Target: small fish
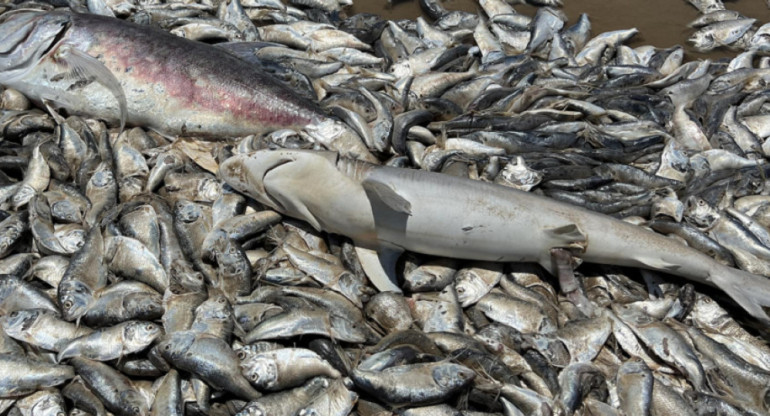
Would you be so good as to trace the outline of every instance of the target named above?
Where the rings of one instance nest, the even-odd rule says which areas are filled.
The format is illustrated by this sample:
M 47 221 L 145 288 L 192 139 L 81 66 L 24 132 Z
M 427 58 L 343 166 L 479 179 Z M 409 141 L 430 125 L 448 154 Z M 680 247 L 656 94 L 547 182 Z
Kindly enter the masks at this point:
M 254 386 L 262 390 L 274 391 L 299 386 L 307 380 L 317 376 L 323 376 L 331 378 L 338 378 L 342 375 L 315 352 L 300 348 L 284 348 L 253 355 L 242 361 L 240 365 L 244 374 Z
M 0 376 L 0 398 L 10 398 L 30 394 L 35 392 L 41 388 L 57 386 L 74 377 L 75 373 L 72 367 L 63 365 L 56 365 L 31 359 L 27 357 L 13 354 L 4 353 L 0 355 L 0 365 L 4 370 Z
M 135 321 L 128 321 L 109 328 L 105 328 L 87 335 L 72 340 L 60 350 L 56 360 L 60 362 L 71 357 L 80 356 L 97 361 L 106 361 L 122 357 L 143 350 L 161 336 L 161 327 L 149 322 Z
M 89 389 L 100 399 L 106 409 L 117 415 L 126 416 L 136 416 L 148 414 L 148 405 L 139 391 L 130 379 L 106 364 L 80 357 L 70 358 L 70 363 Z
M 213 336 L 187 331 L 178 331 L 171 334 L 157 346 L 163 357 L 180 370 L 188 371 L 200 378 L 214 388 L 225 390 L 239 397 L 251 400 L 257 399 L 261 396 L 240 373 L 237 356 L 225 341 Z
M 440 363 L 413 364 L 392 367 L 376 372 L 355 369 L 349 376 L 357 386 L 371 394 L 379 396 L 383 401 L 393 404 L 428 404 L 442 400 L 450 395 L 456 394 L 474 380 L 475 372 L 461 365 L 446 362 Z M 395 390 L 392 386 L 396 386 Z

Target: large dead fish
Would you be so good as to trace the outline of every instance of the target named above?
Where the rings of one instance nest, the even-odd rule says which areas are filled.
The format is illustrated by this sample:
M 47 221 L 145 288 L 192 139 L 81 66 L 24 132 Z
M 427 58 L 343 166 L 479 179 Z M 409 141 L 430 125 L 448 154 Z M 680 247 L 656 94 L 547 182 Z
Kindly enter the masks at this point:
M 175 36 L 162 30 L 103 16 L 62 11 L 45 12 L 30 10 L 4 13 L 0 21 L 0 84 L 17 89 L 33 100 L 75 113 L 98 117 L 111 122 L 149 127 L 164 134 L 209 137 L 246 136 L 284 128 L 304 128 L 312 138 L 328 147 L 358 158 L 374 161 L 360 138 L 340 123 L 327 117 L 317 106 L 290 90 L 256 67 L 220 48 Z
M 498 185 L 430 172 L 372 165 L 343 158 L 334 153 L 280 150 L 238 155 L 225 160 L 220 167 L 219 176 L 235 189 L 284 214 L 305 220 L 317 229 L 348 236 L 353 239 L 367 274 L 380 290 L 401 290 L 395 284 L 395 261 L 404 249 L 431 255 L 486 261 L 537 262 L 556 275 L 558 262 L 551 256 L 554 249 L 566 249 L 585 261 L 658 270 L 720 288 L 751 314 L 765 322 L 770 322 L 761 306 L 770 306 L 770 282 L 765 278 L 723 265 L 698 251 L 673 240 L 619 220 L 558 201 Z

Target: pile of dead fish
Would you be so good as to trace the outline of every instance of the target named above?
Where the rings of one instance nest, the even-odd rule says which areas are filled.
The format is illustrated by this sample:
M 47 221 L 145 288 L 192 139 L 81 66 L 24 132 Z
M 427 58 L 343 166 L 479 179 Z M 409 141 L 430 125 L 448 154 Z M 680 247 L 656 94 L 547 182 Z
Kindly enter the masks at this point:
M 687 0 L 702 14 L 688 25 L 696 30 L 689 40 L 698 51 L 705 52 L 721 47 L 733 50 L 743 51 L 740 62 L 746 66 L 736 66 L 732 69 L 751 67 L 751 62 L 755 56 L 764 56 L 770 49 L 770 23 L 763 24 L 758 28 L 754 27 L 758 19 L 749 18 L 736 11 L 726 9 L 721 0 Z M 768 61 L 763 57 L 763 61 Z
M 232 154 L 267 148 L 336 148 L 292 129 L 214 142 L 171 140 L 149 129 L 108 127 L 98 116 L 66 116 L 37 109 L 19 92 L 4 88 L 0 104 L 0 415 L 114 414 L 119 415 L 531 415 L 571 414 L 612 415 L 761 415 L 770 413 L 770 350 L 739 309 L 728 309 L 690 284 L 648 271 L 584 264 L 573 287 L 562 287 L 537 265 L 456 261 L 407 253 L 398 266 L 404 293 L 376 292 L 368 282 L 349 239 L 317 232 L 306 224 L 284 217 L 233 191 L 216 177 L 217 166 Z M 480 0 L 484 14 L 449 11 L 433 0 L 420 2 L 429 19 L 385 21 L 371 14 L 340 18 L 341 1 L 299 0 L 288 6 L 273 0 L 179 2 L 110 0 L 67 4 L 80 11 L 107 14 L 211 43 L 229 41 L 228 46 L 343 121 L 378 160 L 392 166 L 435 171 L 535 192 L 648 227 L 699 250 L 723 263 L 770 277 L 770 191 L 766 158 L 770 153 L 770 107 L 767 69 L 754 67 L 754 57 L 768 51 L 763 27 L 752 33 L 744 21 L 716 6 L 702 5 L 704 49 L 745 40 L 752 48 L 732 61 L 684 61 L 682 48 L 627 47 L 635 28 L 591 36 L 587 15 L 569 28 L 561 11 L 543 6 L 534 17 L 522 15 L 502 0 Z M 51 3 L 33 1 L 0 7 L 7 13 L 17 8 L 52 9 Z

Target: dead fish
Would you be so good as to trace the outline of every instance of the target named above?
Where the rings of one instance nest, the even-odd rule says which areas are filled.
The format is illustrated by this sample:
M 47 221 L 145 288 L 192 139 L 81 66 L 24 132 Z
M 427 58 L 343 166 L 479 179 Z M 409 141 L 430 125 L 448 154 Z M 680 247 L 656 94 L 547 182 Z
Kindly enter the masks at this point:
M 725 266 L 697 251 L 632 225 L 539 196 L 476 181 L 428 172 L 382 167 L 355 168 L 333 153 L 322 154 L 284 150 L 259 152 L 229 158 L 220 167 L 220 176 L 233 187 L 282 212 L 309 222 L 315 229 L 349 235 L 362 250 L 357 251 L 364 267 L 380 290 L 396 290 L 393 266 L 400 252 L 405 249 L 434 255 L 496 261 L 536 261 L 552 273 L 556 272 L 550 249 L 563 247 L 570 249 L 584 260 L 660 270 L 719 287 L 755 317 L 768 320 L 760 305 L 770 304 L 770 283 L 758 276 Z M 333 190 L 318 184 L 296 188 L 296 181 L 313 181 L 321 172 L 324 178 L 336 177 L 337 184 Z M 525 233 L 538 223 L 537 243 L 531 238 L 513 247 L 508 236 Z M 465 205 L 449 197 L 461 190 L 463 195 L 474 195 Z M 619 251 L 621 243 L 634 240 L 633 246 Z M 588 243 L 587 236 L 593 233 L 603 236 Z M 499 209 L 512 209 L 511 215 L 501 215 Z M 496 212 L 488 213 L 476 208 L 484 206 Z M 436 225 L 435 218 L 441 218 L 444 224 Z M 449 214 L 448 207 L 455 208 L 454 214 Z M 443 233 L 441 239 L 434 238 L 438 232 Z M 351 176 L 344 175 L 349 165 Z M 485 205 L 478 202 L 483 199 L 490 201 Z M 500 236 L 498 243 L 491 235 Z M 478 239 L 469 238 L 479 232 Z M 435 203 L 443 198 L 447 203 Z M 302 192 L 312 188 L 315 192 Z
M 5 316 L 0 323 L 5 333 L 13 338 L 44 349 L 58 352 L 74 339 L 90 334 L 94 331 L 85 327 L 78 327 L 74 324 L 62 320 L 50 312 L 38 309 L 15 311 Z
M 331 378 L 340 378 L 341 374 L 317 354 L 310 350 L 299 348 L 283 348 L 249 356 L 240 364 L 244 374 L 254 386 L 262 390 L 282 390 L 291 387 L 295 387 L 316 376 L 323 376 Z
M 161 335 L 160 327 L 150 322 L 134 321 L 128 321 L 109 328 L 105 328 L 87 335 L 72 340 L 60 350 L 56 360 L 60 362 L 71 357 L 80 356 L 97 361 L 106 361 L 122 357 L 126 355 L 138 352 L 146 348 Z
M 113 368 L 106 364 L 80 357 L 70 358 L 70 363 L 89 389 L 101 400 L 107 410 L 118 415 L 129 416 L 145 415 L 148 411 L 147 403 L 131 380 Z
M 383 401 L 394 404 L 427 404 L 440 401 L 466 387 L 475 378 L 475 373 L 463 365 L 448 363 L 439 363 L 415 364 L 391 367 L 377 372 L 356 369 L 349 376 L 357 386 L 371 394 L 379 396 Z
M 0 376 L 0 398 L 7 398 L 25 395 L 32 393 L 41 388 L 52 387 L 63 383 L 67 380 L 72 378 L 76 375 L 72 367 L 64 365 L 56 365 L 31 359 L 27 357 L 13 354 L 4 353 L 0 355 L 0 365 L 4 370 Z
M 229 391 L 237 396 L 250 400 L 254 400 L 261 396 L 240 373 L 238 359 L 235 353 L 225 341 L 213 336 L 187 331 L 179 331 L 169 335 L 158 347 L 163 357 L 180 370 L 188 371 L 199 377 L 214 388 Z
M 186 135 L 215 137 L 240 136 L 288 127 L 311 128 L 310 135 L 330 144 L 338 137 L 347 136 L 346 148 L 351 149 L 361 140 L 351 136 L 337 123 L 327 117 L 313 104 L 303 99 L 261 71 L 223 50 L 175 36 L 164 31 L 98 15 L 76 14 L 60 11 L 50 12 L 28 11 L 2 21 L 1 38 L 13 43 L 10 61 L 0 64 L 0 81 L 39 101 L 45 100 L 73 112 L 100 116 L 112 122 L 150 127 L 170 135 Z M 165 55 L 169 51 L 178 51 L 179 57 L 173 60 L 158 59 L 154 53 Z M 15 38 L 12 33 L 21 28 L 31 35 L 24 39 Z M 375 161 L 360 142 L 358 148 L 362 157 Z M 208 74 L 204 82 L 199 74 Z M 92 78 L 96 81 L 78 85 Z M 175 105 L 167 105 L 170 98 Z M 62 73 L 73 75 L 61 77 Z

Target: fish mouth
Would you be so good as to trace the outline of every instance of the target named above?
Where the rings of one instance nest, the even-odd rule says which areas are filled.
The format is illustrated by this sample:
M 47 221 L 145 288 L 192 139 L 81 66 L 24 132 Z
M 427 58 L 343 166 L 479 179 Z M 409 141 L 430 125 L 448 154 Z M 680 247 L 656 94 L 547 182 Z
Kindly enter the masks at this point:
M 295 159 L 294 158 L 284 157 L 275 162 L 274 164 L 265 170 L 263 174 L 261 179 L 264 181 L 265 178 L 274 170 L 282 166 L 295 161 Z
M 70 17 L 65 14 L 53 12 L 48 13 L 25 9 L 5 13 L 0 21 L 0 43 L 5 43 L 0 49 L 0 76 L 6 83 L 22 77 L 41 60 L 52 53 L 63 43 L 72 23 Z
M 269 167 L 265 170 L 262 176 L 261 181 L 264 198 L 274 207 L 280 211 L 286 212 L 286 208 L 277 200 L 273 197 L 264 185 L 264 184 L 271 172 L 283 166 L 296 161 L 294 158 L 288 157 L 282 157 L 275 162 Z

